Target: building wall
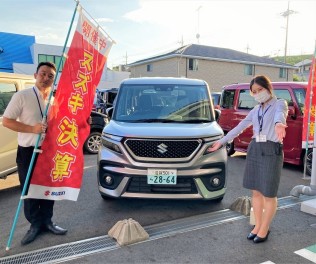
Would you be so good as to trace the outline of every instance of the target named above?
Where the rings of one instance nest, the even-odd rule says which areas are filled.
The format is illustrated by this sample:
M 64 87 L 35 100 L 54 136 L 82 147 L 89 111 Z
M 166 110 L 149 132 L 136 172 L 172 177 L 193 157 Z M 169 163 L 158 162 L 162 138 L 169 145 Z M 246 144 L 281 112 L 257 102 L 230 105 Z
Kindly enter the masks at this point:
M 245 75 L 244 70 L 245 64 L 241 63 L 225 62 L 210 60 L 198 59 L 198 70 L 196 71 L 188 70 L 188 58 L 183 57 L 181 58 L 171 58 L 130 67 L 131 77 L 151 77 L 155 76 L 168 77 L 183 77 L 201 79 L 205 80 L 213 91 L 221 91 L 221 88 L 225 85 L 233 83 L 249 82 L 253 77 L 255 75 L 263 74 L 268 76 L 273 81 L 287 81 L 287 78 L 279 78 L 279 74 L 280 68 L 277 67 L 261 66 L 256 65 L 254 75 L 251 75 Z M 288 80 L 293 80 L 293 70 L 291 69 L 287 71 L 289 72 Z M 147 65 L 152 63 L 153 71 L 147 73 Z
M 0 47 L 2 51 L 0 54 L 0 72 L 13 72 L 13 63 L 32 63 L 32 57 L 30 47 L 35 41 L 35 37 L 33 36 L 16 34 L 3 32 L 0 32 Z
M 30 48 L 32 56 L 32 63 L 13 63 L 13 72 L 23 74 L 32 75 L 35 73 L 38 62 L 38 55 L 42 54 L 47 55 L 61 56 L 63 50 L 63 46 L 50 45 L 34 43 Z M 121 81 L 129 77 L 130 73 L 128 72 L 122 72 L 112 71 L 107 69 L 107 65 L 105 65 L 98 88 L 102 89 L 105 88 L 111 88 L 118 87 Z M 57 78 L 60 79 L 60 73 Z M 67 52 L 68 48 L 64 51 Z M 55 66 L 58 67 L 58 65 Z
M 157 61 L 153 63 L 149 63 L 143 64 L 138 66 L 134 66 L 130 68 L 131 73 L 131 77 L 158 77 L 156 76 L 165 77 L 174 77 L 178 76 L 177 70 L 178 68 L 178 61 L 180 60 L 172 58 L 174 59 L 166 59 Z M 150 64 L 153 66 L 153 70 L 148 72 L 147 69 L 147 65 L 149 65 Z

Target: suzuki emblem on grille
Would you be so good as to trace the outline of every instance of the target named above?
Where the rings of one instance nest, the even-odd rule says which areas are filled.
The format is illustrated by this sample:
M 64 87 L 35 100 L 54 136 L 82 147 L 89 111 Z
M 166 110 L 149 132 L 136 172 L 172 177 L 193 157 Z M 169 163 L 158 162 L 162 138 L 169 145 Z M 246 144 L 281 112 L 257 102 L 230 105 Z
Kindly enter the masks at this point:
M 161 144 L 157 146 L 157 151 L 161 153 L 162 154 L 163 154 L 169 150 L 167 150 L 168 146 L 163 143 L 161 143 Z

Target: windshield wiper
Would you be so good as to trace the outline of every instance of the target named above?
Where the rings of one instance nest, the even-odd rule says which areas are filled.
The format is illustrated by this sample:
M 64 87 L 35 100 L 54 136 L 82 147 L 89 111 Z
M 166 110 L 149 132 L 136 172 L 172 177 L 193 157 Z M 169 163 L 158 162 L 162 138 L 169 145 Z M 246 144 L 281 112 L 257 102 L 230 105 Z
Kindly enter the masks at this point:
M 182 120 L 164 119 L 140 119 L 138 120 L 131 120 L 130 122 L 140 123 L 144 122 L 145 123 L 179 123 L 207 123 L 212 122 L 211 120 L 203 119 L 198 119 L 186 120 Z
M 191 120 L 186 120 L 178 121 L 176 122 L 185 123 L 207 123 L 212 122 L 212 120 L 204 119 L 193 119 Z
M 163 123 L 178 122 L 178 121 L 167 119 L 155 119 L 151 118 L 153 119 L 142 119 L 134 120 L 130 120 L 130 122 L 139 123 L 155 123 L 155 122 L 159 123 Z

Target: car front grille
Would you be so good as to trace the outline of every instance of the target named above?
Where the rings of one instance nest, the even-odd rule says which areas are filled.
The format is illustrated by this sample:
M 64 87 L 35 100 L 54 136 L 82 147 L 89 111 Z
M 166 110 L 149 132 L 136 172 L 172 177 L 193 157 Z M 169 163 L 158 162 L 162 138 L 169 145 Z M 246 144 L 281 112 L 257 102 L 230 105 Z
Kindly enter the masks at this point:
M 163 161 L 170 160 L 174 159 L 175 161 L 180 159 L 187 160 L 191 158 L 199 149 L 202 141 L 198 139 L 175 140 L 171 140 L 143 139 L 127 139 L 124 143 L 128 151 L 135 159 L 140 160 L 158 160 Z
M 142 193 L 165 194 L 193 194 L 198 193 L 196 186 L 192 177 L 177 177 L 177 184 L 171 185 L 159 185 L 147 184 L 147 177 L 133 176 L 130 180 L 127 188 L 127 192 L 136 193 Z

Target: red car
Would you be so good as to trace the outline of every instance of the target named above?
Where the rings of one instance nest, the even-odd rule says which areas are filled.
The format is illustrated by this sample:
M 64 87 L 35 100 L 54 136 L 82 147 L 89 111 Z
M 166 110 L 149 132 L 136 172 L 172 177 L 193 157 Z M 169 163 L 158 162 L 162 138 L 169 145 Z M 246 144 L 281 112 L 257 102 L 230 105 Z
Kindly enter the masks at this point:
M 304 164 L 306 150 L 302 148 L 302 135 L 304 107 L 307 83 L 291 82 L 273 82 L 274 93 L 277 98 L 281 98 L 286 100 L 288 104 L 289 110 L 287 121 L 288 128 L 286 130 L 286 136 L 284 140 L 284 162 L 299 165 Z M 248 113 L 257 103 L 249 93 L 249 83 L 242 83 L 238 84 L 234 84 L 223 87 L 222 99 L 220 106 L 221 114 L 218 122 L 225 134 L 226 133 L 236 126 L 241 120 L 245 118 Z M 228 155 L 232 155 L 235 151 L 246 152 L 252 135 L 252 127 L 250 127 L 233 140 L 234 141 L 226 146 Z M 312 156 L 312 149 L 308 149 L 307 156 L 306 173 L 311 176 Z

